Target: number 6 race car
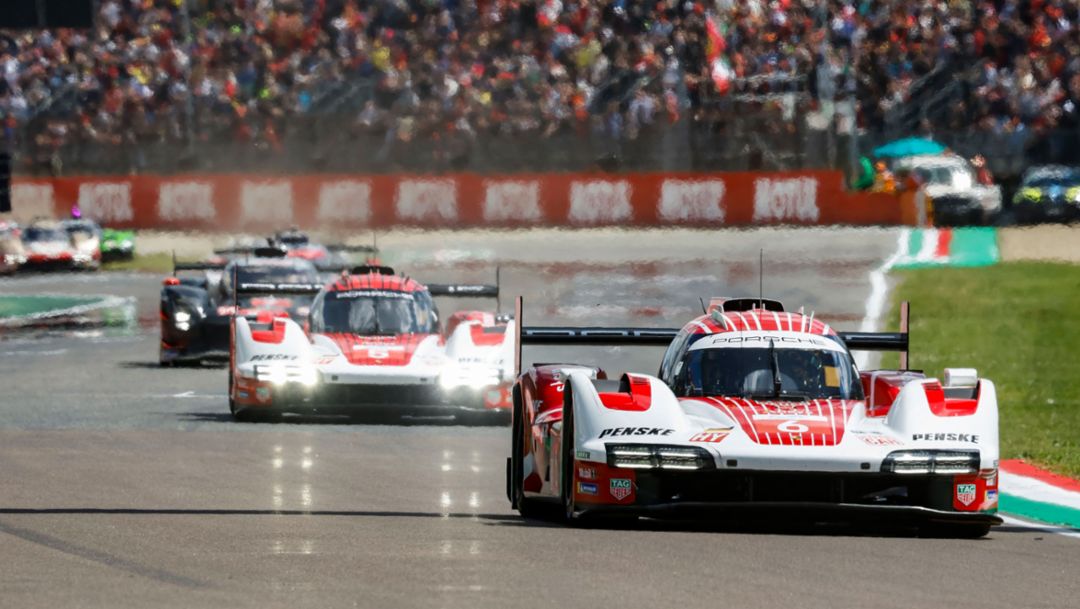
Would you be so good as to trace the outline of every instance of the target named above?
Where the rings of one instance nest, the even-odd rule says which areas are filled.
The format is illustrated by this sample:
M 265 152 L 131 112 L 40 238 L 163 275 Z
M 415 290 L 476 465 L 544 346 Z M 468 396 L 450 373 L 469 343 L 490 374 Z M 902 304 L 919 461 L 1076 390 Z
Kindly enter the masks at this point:
M 498 297 L 498 285 L 424 285 L 385 266 L 367 266 L 356 268 L 327 286 L 287 284 L 239 284 L 238 294 L 315 294 L 307 322 L 302 325 L 284 316 L 237 316 L 233 317 L 229 391 L 231 412 L 237 419 L 254 419 L 284 412 L 337 413 L 381 412 L 395 414 L 452 413 L 499 419 L 508 415 L 513 353 L 513 320 L 490 312 L 468 311 L 454 313 L 444 326 L 432 297 Z
M 507 491 L 513 507 L 525 514 L 543 502 L 560 503 L 569 522 L 590 514 L 619 513 L 650 516 L 726 514 L 760 516 L 779 510 L 815 519 L 853 519 L 862 515 L 917 525 L 936 534 L 982 537 L 997 523 L 998 413 L 994 384 L 971 369 L 945 369 L 944 383 L 906 368 L 908 342 L 906 302 L 900 333 L 838 333 L 812 315 L 788 312 L 776 300 L 714 298 L 705 313 L 680 329 L 520 327 L 517 360 L 520 369 L 520 345 L 668 345 L 656 376 L 629 373 L 610 381 L 600 368 L 565 364 L 535 365 L 521 373 L 513 389 L 512 452 L 507 465 Z M 857 371 L 849 350 L 902 350 L 900 370 Z M 522 324 L 520 298 L 514 316 Z

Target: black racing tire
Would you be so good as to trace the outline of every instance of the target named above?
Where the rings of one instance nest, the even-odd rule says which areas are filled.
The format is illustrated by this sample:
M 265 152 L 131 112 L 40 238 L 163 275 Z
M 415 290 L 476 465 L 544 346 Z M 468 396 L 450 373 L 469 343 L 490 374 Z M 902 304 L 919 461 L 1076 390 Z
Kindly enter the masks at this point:
M 929 538 L 972 539 L 978 539 L 984 537 L 989 534 L 991 528 L 991 524 L 975 523 L 942 523 L 933 522 L 922 524 L 919 529 L 919 536 Z
M 574 525 L 578 523 L 580 519 L 576 509 L 573 484 L 575 463 L 576 458 L 575 449 L 574 404 L 571 383 L 568 379 L 564 387 L 564 400 L 560 450 L 560 487 L 564 521 L 568 524 Z
M 539 505 L 536 500 L 526 497 L 524 493 L 524 474 L 523 470 L 525 433 L 524 426 L 524 408 L 520 394 L 519 386 L 515 384 L 513 392 L 512 443 L 510 464 L 509 487 L 508 491 L 513 509 L 517 509 L 521 516 L 527 518 L 537 517 L 540 513 Z
M 236 414 L 236 405 L 234 397 L 234 374 L 232 366 L 230 364 L 228 376 L 228 401 L 230 412 L 235 418 Z
M 279 413 L 260 409 L 255 409 L 247 408 L 233 411 L 232 415 L 234 420 L 238 422 L 249 423 L 270 423 L 277 422 L 280 418 Z

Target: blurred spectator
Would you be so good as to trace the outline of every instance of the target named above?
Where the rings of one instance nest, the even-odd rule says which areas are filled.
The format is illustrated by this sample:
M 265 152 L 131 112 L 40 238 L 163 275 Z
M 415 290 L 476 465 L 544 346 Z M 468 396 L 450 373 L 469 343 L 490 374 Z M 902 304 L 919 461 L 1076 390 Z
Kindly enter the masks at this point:
M 337 112 L 355 82 L 374 82 L 372 98 L 351 111 L 351 131 L 382 138 L 378 156 L 393 164 L 417 155 L 436 164 L 460 163 L 474 152 L 479 142 L 581 135 L 604 138 L 610 151 L 685 119 L 717 134 L 753 113 L 763 118 L 752 127 L 766 137 L 792 135 L 800 118 L 811 110 L 827 129 L 839 113 L 834 104 L 850 82 L 856 87 L 859 125 L 880 130 L 890 112 L 910 101 L 913 84 L 941 65 L 958 65 L 970 80 L 968 94 L 951 101 L 939 123 L 925 127 L 1007 134 L 1047 133 L 1060 126 L 1080 127 L 1080 15 L 1076 2 L 991 0 L 694 0 L 240 0 L 100 0 L 97 26 L 91 31 L 0 32 L 0 113 L 8 139 L 18 138 L 31 163 L 60 172 L 58 150 L 84 144 L 124 151 L 137 144 L 127 161 L 133 171 L 143 170 L 156 150 L 176 150 L 178 145 L 233 141 L 263 155 L 284 155 L 284 139 L 307 123 L 300 119 Z

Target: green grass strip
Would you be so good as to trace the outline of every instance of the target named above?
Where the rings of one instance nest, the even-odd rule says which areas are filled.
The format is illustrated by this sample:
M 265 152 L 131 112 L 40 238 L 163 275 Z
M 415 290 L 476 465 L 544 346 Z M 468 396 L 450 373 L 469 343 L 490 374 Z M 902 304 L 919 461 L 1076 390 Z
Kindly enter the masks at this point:
M 911 366 L 939 379 L 944 367 L 973 367 L 996 384 L 999 406 L 1002 459 L 1022 458 L 1061 474 L 1080 478 L 1080 313 L 1080 265 L 1043 262 L 1011 262 L 980 268 L 932 268 L 900 271 L 893 274 L 901 281 L 893 293 L 893 311 L 888 319 L 891 329 L 895 329 L 900 300 L 912 301 Z M 896 367 L 897 357 L 888 354 L 883 357 L 883 367 Z
M 16 295 L 18 296 L 0 296 L 0 318 L 17 318 L 43 314 L 56 310 L 62 310 L 94 302 L 101 299 L 97 297 L 54 296 Z
M 1065 506 L 1041 502 L 1005 493 L 999 493 L 999 507 L 1000 511 L 1048 523 L 1069 526 L 1075 528 L 1080 528 L 1080 510 Z

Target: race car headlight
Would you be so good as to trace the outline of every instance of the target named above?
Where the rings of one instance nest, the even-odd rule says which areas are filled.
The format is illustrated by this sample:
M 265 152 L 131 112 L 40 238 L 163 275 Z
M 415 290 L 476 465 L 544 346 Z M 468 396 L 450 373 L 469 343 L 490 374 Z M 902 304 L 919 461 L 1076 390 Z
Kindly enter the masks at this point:
M 182 331 L 187 331 L 190 329 L 191 325 L 190 321 L 192 316 L 191 313 L 185 310 L 178 310 L 173 313 L 173 318 L 176 328 Z
M 713 459 L 707 451 L 699 447 L 693 447 L 658 445 L 606 444 L 608 466 L 614 467 L 636 469 L 697 470 L 710 469 L 715 466 Z
M 1070 201 L 1076 203 L 1080 203 L 1080 187 L 1072 187 L 1066 190 L 1066 198 Z
M 257 365 L 254 368 L 257 381 L 268 382 L 275 385 L 284 385 L 288 383 L 296 383 L 306 386 L 314 386 L 318 381 L 318 374 L 314 366 L 304 366 L 273 364 Z
M 980 454 L 976 451 L 924 451 L 895 451 L 889 454 L 884 460 L 881 467 L 881 471 L 886 473 L 920 475 L 951 475 L 974 474 L 979 471 L 980 463 Z

